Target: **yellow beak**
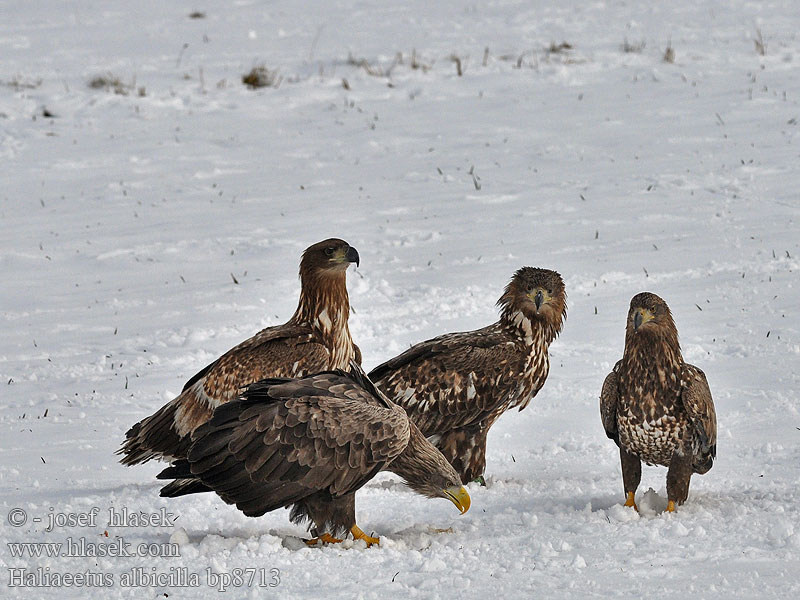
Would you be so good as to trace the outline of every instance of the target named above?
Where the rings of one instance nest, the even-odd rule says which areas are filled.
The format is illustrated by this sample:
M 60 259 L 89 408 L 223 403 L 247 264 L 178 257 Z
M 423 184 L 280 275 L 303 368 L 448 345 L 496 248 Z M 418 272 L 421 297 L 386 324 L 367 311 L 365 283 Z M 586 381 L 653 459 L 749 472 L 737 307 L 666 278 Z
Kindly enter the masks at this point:
M 471 504 L 471 500 L 467 491 L 463 486 L 457 487 L 454 486 L 443 490 L 446 497 L 453 502 L 463 515 L 465 513 L 469 510 Z
M 637 330 L 642 325 L 654 319 L 654 315 L 651 311 L 641 308 L 643 309 L 637 309 L 634 315 L 634 329 Z

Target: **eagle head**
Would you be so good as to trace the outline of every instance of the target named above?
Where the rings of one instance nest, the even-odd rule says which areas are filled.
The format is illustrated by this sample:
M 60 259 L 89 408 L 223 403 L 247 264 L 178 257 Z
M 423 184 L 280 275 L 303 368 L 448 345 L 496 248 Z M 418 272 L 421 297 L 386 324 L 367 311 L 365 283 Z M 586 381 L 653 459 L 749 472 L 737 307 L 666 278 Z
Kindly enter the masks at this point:
M 564 283 L 559 273 L 552 270 L 530 267 L 522 267 L 515 273 L 498 302 L 505 312 L 513 313 L 520 311 L 533 322 L 543 322 L 556 334 L 560 332 L 566 315 L 566 292 Z
M 305 275 L 319 275 L 325 273 L 339 273 L 345 271 L 351 262 L 359 266 L 359 252 L 342 239 L 332 238 L 317 243 L 309 247 L 304 251 L 300 265 L 300 276 L 302 280 Z
M 409 420 L 410 432 L 409 441 L 405 449 L 391 464 L 389 470 L 401 476 L 409 487 L 416 492 L 429 498 L 445 498 L 454 504 L 463 515 L 470 508 L 471 500 L 467 490 L 463 487 L 460 476 L 437 448 L 430 443 L 413 423 Z
M 665 343 L 669 346 L 679 351 L 678 336 L 676 327 L 670 310 L 666 302 L 657 295 L 650 292 L 641 292 L 633 297 L 631 301 L 626 324 L 626 346 L 636 346 L 647 341 L 649 343 L 654 342 Z

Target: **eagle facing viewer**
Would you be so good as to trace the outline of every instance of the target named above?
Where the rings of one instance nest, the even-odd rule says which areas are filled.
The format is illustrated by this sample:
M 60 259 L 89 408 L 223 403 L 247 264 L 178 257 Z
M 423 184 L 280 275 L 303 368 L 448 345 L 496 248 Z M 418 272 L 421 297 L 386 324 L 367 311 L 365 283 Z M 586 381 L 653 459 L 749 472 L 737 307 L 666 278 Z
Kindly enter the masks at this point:
M 692 473 L 704 474 L 711 469 L 716 453 L 716 420 L 715 409 L 705 374 L 696 367 L 684 362 L 678 340 L 678 334 L 669 308 L 665 301 L 655 294 L 643 291 L 632 298 L 627 319 L 624 354 L 604 381 L 600 401 L 601 416 L 606 435 L 619 446 L 626 504 L 637 509 L 634 499 L 641 477 L 641 462 L 668 466 L 667 481 L 668 511 L 672 512 L 686 500 Z
M 350 263 L 360 264 L 358 252 L 341 239 L 328 239 L 312 245 L 304 251 L 300 265 L 301 294 L 296 312 L 285 324 L 266 328 L 233 348 L 191 378 L 178 396 L 153 414 L 131 427 L 117 454 L 122 454 L 121 464 L 132 465 L 155 459 L 170 461 L 186 457 L 190 444 L 190 434 L 210 418 L 214 409 L 238 396 L 244 386 L 268 377 L 299 377 L 320 371 L 347 368 L 351 360 L 361 361 L 360 349 L 352 342 L 348 325 L 350 307 L 346 284 L 346 271 Z
M 566 314 L 566 293 L 563 280 L 556 271 L 523 266 L 514 274 L 497 303 L 500 308 L 500 319 L 496 323 L 474 331 L 446 334 L 418 344 L 372 370 L 369 376 L 388 397 L 406 410 L 410 418 L 456 469 L 464 483 L 476 480 L 484 484 L 486 442 L 489 429 L 506 410 L 515 407 L 524 409 L 544 384 L 549 370 L 548 346 L 561 331 Z
M 188 458 L 176 462 L 158 475 L 158 479 L 176 479 L 161 489 L 161 496 L 173 497 L 196 492 L 214 491 L 227 503 L 234 504 L 248 516 L 256 517 L 281 507 L 292 507 L 290 518 L 295 523 L 309 522 L 309 529 L 316 538 L 306 543 L 341 542 L 334 536 L 349 533 L 371 545 L 380 539 L 367 536 L 355 523 L 355 492 L 383 469 L 399 474 L 414 491 L 431 498 L 441 497 L 452 501 L 463 514 L 470 507 L 470 498 L 454 469 L 409 420 L 404 410 L 391 402 L 377 390 L 354 360 L 349 373 L 338 371 L 320 373 L 300 379 L 268 379 L 251 384 L 239 398 L 217 408 L 209 421 L 194 431 Z

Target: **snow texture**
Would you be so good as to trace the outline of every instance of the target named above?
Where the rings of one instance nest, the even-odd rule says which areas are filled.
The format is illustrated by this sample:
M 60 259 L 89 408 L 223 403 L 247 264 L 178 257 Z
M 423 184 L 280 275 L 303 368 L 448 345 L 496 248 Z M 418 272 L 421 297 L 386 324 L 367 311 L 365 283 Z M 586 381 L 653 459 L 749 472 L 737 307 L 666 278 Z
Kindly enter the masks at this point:
M 11 570 L 106 574 L 113 585 L 99 591 L 106 598 L 215 598 L 227 575 L 229 597 L 498 598 L 796 598 L 800 592 L 800 267 L 799 263 L 800 8 L 794 0 L 644 3 L 623 1 L 371 2 L 159 2 L 115 3 L 3 2 L 0 24 L 0 261 L 2 272 L 0 515 L 2 597 L 83 598 L 96 590 L 11 587 Z M 527 410 L 504 415 L 489 435 L 487 487 L 471 486 L 472 510 L 460 517 L 448 502 L 417 497 L 390 474 L 381 474 L 357 495 L 358 525 L 383 537 L 380 547 L 366 549 L 362 542 L 307 549 L 283 510 L 251 520 L 213 495 L 160 499 L 156 464 L 124 469 L 113 455 L 129 426 L 172 398 L 198 369 L 258 329 L 287 320 L 296 305 L 298 256 L 307 245 L 330 236 L 343 237 L 360 251 L 362 267 L 348 274 L 353 310 L 351 329 L 368 369 L 430 335 L 480 327 L 496 319 L 495 301 L 514 270 L 525 264 L 557 269 L 567 281 L 569 309 L 564 331 L 552 346 L 550 379 Z M 599 424 L 598 397 L 603 378 L 622 353 L 628 300 L 643 289 L 661 294 L 673 309 L 685 357 L 707 373 L 719 418 L 718 462 L 706 476 L 694 476 L 688 502 L 674 514 L 664 514 L 666 468 L 645 467 L 637 513 L 625 508 L 617 450 Z M 110 545 L 121 537 L 129 544 L 178 544 L 180 557 L 13 557 L 9 543 L 78 541 Z M 108 510 L 173 514 L 174 521 L 143 527 L 108 526 Z M 198 574 L 197 587 L 122 580 L 138 567 L 151 576 Z M 47 527 L 50 513 L 86 515 L 98 506 L 96 524 Z M 274 85 L 250 90 L 241 77 L 263 64 Z M 234 582 L 235 569 L 258 569 L 256 583 Z

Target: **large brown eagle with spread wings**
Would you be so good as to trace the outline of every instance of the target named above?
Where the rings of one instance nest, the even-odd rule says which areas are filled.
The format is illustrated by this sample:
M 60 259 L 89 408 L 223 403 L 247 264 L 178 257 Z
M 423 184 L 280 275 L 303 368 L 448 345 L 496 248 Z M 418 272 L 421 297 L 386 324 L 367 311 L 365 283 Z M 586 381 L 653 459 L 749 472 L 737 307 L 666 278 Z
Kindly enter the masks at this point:
M 370 545 L 380 541 L 368 536 L 355 524 L 355 492 L 383 469 L 400 475 L 414 491 L 431 498 L 441 497 L 452 501 L 463 514 L 470 507 L 470 498 L 454 469 L 408 418 L 404 410 L 390 401 L 378 391 L 354 361 L 349 374 L 342 371 L 320 373 L 300 379 L 268 379 L 251 384 L 239 398 L 216 408 L 211 419 L 194 432 L 187 458 L 176 462 L 158 475 L 159 479 L 176 479 L 161 490 L 161 495 L 168 497 L 214 490 L 227 504 L 234 504 L 248 516 L 256 517 L 281 507 L 292 507 L 290 519 L 298 524 L 308 520 L 312 535 L 319 537 L 307 543 L 342 541 L 336 536 L 348 533 Z
M 486 442 L 489 429 L 506 410 L 516 407 L 524 409 L 545 383 L 549 369 L 548 346 L 560 332 L 566 315 L 566 290 L 561 276 L 553 270 L 525 267 L 516 272 L 497 303 L 500 308 L 500 319 L 496 323 L 474 331 L 446 334 L 418 344 L 372 370 L 369 376 L 387 396 L 406 410 L 410 418 L 456 469 L 464 483 L 477 480 L 484 484 Z
M 712 467 L 716 452 L 717 431 L 715 409 L 705 374 L 698 368 L 683 361 L 677 331 L 670 309 L 664 300 L 652 293 L 642 292 L 632 298 L 627 320 L 624 353 L 604 382 L 600 400 L 600 411 L 605 432 L 619 447 L 627 506 L 636 508 L 635 493 L 641 478 L 641 462 L 668 466 L 667 481 L 668 511 L 672 512 L 687 499 L 691 473 L 705 474 Z
M 351 360 L 361 362 L 361 352 L 351 339 L 348 324 L 350 308 L 346 284 L 346 271 L 350 263 L 359 263 L 358 251 L 341 239 L 328 239 L 311 246 L 304 251 L 300 265 L 301 294 L 296 312 L 285 324 L 267 328 L 231 349 L 191 378 L 185 385 L 181 394 L 153 414 L 131 427 L 122 446 L 117 453 L 124 455 L 120 462 L 126 465 L 140 464 L 154 458 L 168 461 L 186 457 L 190 443 L 190 433 L 209 419 L 214 409 L 238 396 L 243 386 L 268 377 L 298 377 L 325 370 L 347 368 Z

